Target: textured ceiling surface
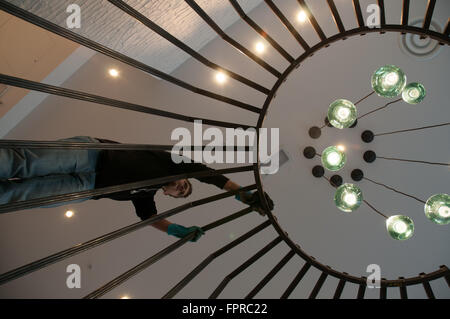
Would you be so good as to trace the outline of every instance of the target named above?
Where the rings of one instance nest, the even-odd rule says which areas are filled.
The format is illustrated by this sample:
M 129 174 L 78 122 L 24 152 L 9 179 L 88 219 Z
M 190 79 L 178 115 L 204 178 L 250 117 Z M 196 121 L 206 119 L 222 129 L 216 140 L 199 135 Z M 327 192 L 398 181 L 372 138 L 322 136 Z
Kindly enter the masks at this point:
M 78 4 L 81 9 L 81 29 L 71 29 L 79 34 L 150 65 L 162 71 L 170 73 L 186 60 L 189 56 L 127 14 L 105 0 L 8 0 L 12 3 L 54 23 L 66 27 L 66 21 L 70 14 L 65 11 L 70 4 Z M 182 0 L 155 0 L 149 1 L 129 0 L 125 2 L 173 35 L 197 51 L 216 37 L 216 33 Z M 196 3 L 212 17 L 221 28 L 225 29 L 238 20 L 238 16 L 227 0 L 200 0 Z M 247 0 L 240 3 L 244 11 L 248 12 L 258 5 L 262 0 Z

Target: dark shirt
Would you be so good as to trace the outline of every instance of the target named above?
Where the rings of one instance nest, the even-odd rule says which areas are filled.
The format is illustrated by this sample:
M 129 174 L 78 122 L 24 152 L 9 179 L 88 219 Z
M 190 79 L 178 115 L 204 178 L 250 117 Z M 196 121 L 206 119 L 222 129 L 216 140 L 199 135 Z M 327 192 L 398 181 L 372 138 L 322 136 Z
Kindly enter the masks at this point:
M 140 151 L 118 150 L 101 150 L 99 156 L 97 163 L 95 188 L 100 188 L 174 175 L 190 173 L 198 171 L 215 171 L 200 163 L 181 163 L 177 164 L 172 161 L 171 153 L 163 151 Z M 124 201 L 131 200 L 135 207 L 136 213 L 142 220 L 146 219 L 157 213 L 154 200 L 155 192 L 165 184 L 160 184 L 145 188 L 118 192 L 94 197 L 94 199 L 108 198 L 115 200 Z M 212 184 L 222 189 L 229 179 L 222 175 L 215 175 L 213 176 L 195 178 L 204 183 Z M 100 142 L 107 143 L 118 143 L 110 140 L 99 139 Z

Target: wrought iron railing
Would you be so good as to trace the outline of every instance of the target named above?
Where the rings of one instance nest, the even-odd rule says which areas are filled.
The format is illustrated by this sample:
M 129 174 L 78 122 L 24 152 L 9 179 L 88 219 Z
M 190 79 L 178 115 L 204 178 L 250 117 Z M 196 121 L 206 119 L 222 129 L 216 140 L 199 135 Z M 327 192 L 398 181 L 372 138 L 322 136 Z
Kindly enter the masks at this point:
M 194 0 L 184 0 L 220 37 L 278 79 L 270 89 L 216 64 L 200 54 L 121 0 L 107 0 L 200 62 L 212 69 L 222 71 L 232 78 L 266 95 L 264 105 L 258 107 L 199 88 L 41 18 L 4 0 L 0 0 L 0 9 L 37 26 L 183 88 L 204 96 L 260 115 L 256 125 L 223 122 L 212 119 L 201 119 L 205 124 L 222 127 L 261 128 L 270 104 L 279 88 L 293 70 L 317 51 L 337 41 L 353 36 L 376 32 L 383 33 L 389 32 L 410 33 L 437 40 L 440 45 L 450 45 L 449 21 L 442 33 L 430 30 L 436 0 L 429 0 L 422 27 L 408 26 L 410 0 L 403 0 L 402 13 L 398 24 L 387 24 L 384 0 L 378 0 L 380 11 L 380 26 L 372 28 L 365 25 L 359 0 L 352 0 L 358 27 L 346 30 L 333 0 L 327 0 L 331 15 L 330 19 L 334 20 L 338 33 L 330 37 L 326 36 L 314 15 L 304 0 L 298 0 L 298 4 L 306 13 L 309 21 L 320 39 L 318 43 L 308 44 L 272 0 L 264 1 L 305 51 L 295 59 L 251 18 L 247 16 L 236 0 L 229 0 L 231 5 L 245 22 L 266 39 L 269 44 L 291 64 L 283 71 L 279 71 L 226 34 Z M 309 298 L 316 298 L 328 276 L 340 279 L 333 298 L 340 298 L 346 284 L 359 286 L 356 298 L 364 298 L 367 282 L 365 277 L 356 277 L 324 265 L 308 254 L 289 237 L 270 210 L 265 197 L 259 169 L 260 165 L 258 157 L 258 163 L 253 165 L 219 170 L 178 175 L 104 188 L 0 205 L 0 214 L 29 208 L 106 194 L 164 183 L 184 178 L 253 171 L 256 184 L 245 187 L 244 190 L 258 189 L 267 217 L 266 221 L 210 255 L 162 297 L 171 299 L 215 259 L 269 226 L 273 227 L 278 234 L 276 238 L 224 278 L 209 298 L 217 298 L 230 281 L 280 243 L 285 244 L 291 249 L 282 259 L 249 293 L 245 298 L 253 298 L 296 254 L 304 261 L 298 273 L 280 298 L 288 298 L 311 267 L 320 271 L 321 275 L 311 291 Z M 0 284 L 14 280 L 69 257 L 125 235 L 162 219 L 198 206 L 235 195 L 237 191 L 231 191 L 194 201 L 169 210 L 143 221 L 122 228 L 79 245 L 72 247 L 0 275 Z M 13 86 L 163 117 L 190 122 L 201 118 L 183 115 L 154 108 L 36 82 L 7 75 L 0 73 L 0 83 Z M 1 140 L 0 148 L 36 148 L 146 150 L 171 150 L 171 145 L 149 145 Z M 422 285 L 428 298 L 435 298 L 429 282 L 443 277 L 450 287 L 450 270 L 444 265 L 437 270 L 429 274 L 421 273 L 417 277 L 381 280 L 380 299 L 386 298 L 388 288 L 399 288 L 401 298 L 408 298 L 407 286 Z M 157 253 L 88 295 L 84 298 L 98 298 L 183 245 L 195 235 L 190 234 Z M 252 208 L 247 208 L 202 227 L 205 232 L 250 213 Z

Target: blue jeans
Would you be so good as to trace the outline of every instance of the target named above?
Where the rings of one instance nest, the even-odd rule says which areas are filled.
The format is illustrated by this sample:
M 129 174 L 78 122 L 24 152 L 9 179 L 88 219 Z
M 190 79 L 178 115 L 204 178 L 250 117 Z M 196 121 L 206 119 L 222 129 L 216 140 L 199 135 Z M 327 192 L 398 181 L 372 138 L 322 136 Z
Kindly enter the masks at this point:
M 78 150 L 56 149 L 34 149 L 19 148 L 15 149 L 0 149 L 0 204 L 4 204 L 21 201 L 94 189 L 95 185 L 96 166 L 99 150 Z M 61 140 L 59 141 L 98 143 L 96 139 L 84 136 L 79 136 Z M 90 198 L 86 198 L 69 202 L 59 203 L 42 207 L 52 207 L 84 201 Z

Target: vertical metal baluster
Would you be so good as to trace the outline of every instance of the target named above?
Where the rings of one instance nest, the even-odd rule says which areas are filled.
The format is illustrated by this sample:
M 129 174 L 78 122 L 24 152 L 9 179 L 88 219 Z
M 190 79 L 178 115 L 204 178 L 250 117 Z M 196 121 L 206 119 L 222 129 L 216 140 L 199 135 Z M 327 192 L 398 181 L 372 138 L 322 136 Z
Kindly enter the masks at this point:
M 401 24 L 405 26 L 407 26 L 409 21 L 409 14 L 410 0 L 403 0 L 402 15 L 401 20 Z M 402 34 L 405 34 L 405 32 L 402 32 Z
M 430 285 L 428 281 L 423 281 L 422 284 L 427 295 L 428 299 L 435 299 L 435 297 Z M 425 276 L 426 274 L 422 272 L 421 274 L 420 272 L 420 276 Z
M 240 244 L 271 225 L 270 221 L 266 220 L 265 222 L 246 233 L 220 249 L 210 255 L 171 289 L 171 290 L 162 297 L 162 299 L 167 299 L 172 298 L 180 291 L 191 281 L 205 268 L 214 260 L 218 257 L 222 255 Z
M 311 11 L 307 5 L 304 0 L 297 0 L 302 8 L 304 10 L 307 15 L 307 17 L 315 30 L 319 37 L 322 41 L 326 40 L 327 38 Z
M 382 284 L 380 288 L 380 299 L 386 299 L 387 297 L 387 286 Z M 386 278 L 382 278 L 382 282 L 386 280 Z
M 317 282 L 309 297 L 309 299 L 314 299 L 316 298 L 328 275 L 324 272 L 323 271 Z
M 306 263 L 299 272 L 283 294 L 280 298 L 281 299 L 287 299 L 293 291 L 297 286 L 309 269 L 310 269 L 311 265 L 310 263 Z
M 432 19 L 432 17 L 436 3 L 436 0 L 428 0 L 428 3 L 425 16 L 423 25 L 423 29 L 424 29 L 428 30 L 430 27 Z
M 399 277 L 399 279 L 403 281 L 400 286 L 399 285 L 401 299 L 408 299 L 407 291 L 406 286 L 403 280 L 406 278 L 403 277 Z
M 277 78 L 281 77 L 282 73 L 281 73 L 267 63 L 262 59 L 242 45 L 227 35 L 212 19 L 194 0 L 185 0 L 186 3 L 210 26 L 222 39 L 230 44 L 239 51 L 257 63 Z
M 302 37 L 296 30 L 295 28 L 283 14 L 273 2 L 272 0 L 265 0 L 266 4 L 270 7 L 276 16 L 280 19 L 282 23 L 296 39 L 298 42 L 303 48 L 306 51 L 310 49 L 310 47 L 307 43 Z
M 333 299 L 339 299 L 341 297 L 344 287 L 346 283 L 346 281 L 345 279 L 341 279 L 336 289 L 335 293 L 333 297 Z M 344 274 L 346 274 L 345 272 Z
M 359 0 L 353 0 L 353 5 L 355 13 L 358 23 L 359 27 L 361 28 L 365 26 L 365 25 L 364 21 L 360 4 Z
M 376 0 L 378 1 L 378 5 L 380 9 L 380 24 L 381 28 L 385 27 L 386 23 L 386 18 L 385 9 L 384 0 Z M 383 34 L 386 32 L 384 31 L 380 31 L 381 34 Z
M 359 286 L 358 292 L 357 295 L 357 299 L 364 299 L 365 292 L 367 284 L 366 286 L 366 279 L 367 279 L 366 277 L 362 277 L 363 280 L 364 278 L 364 283 L 361 283 Z
M 268 274 L 258 283 L 258 285 L 244 298 L 246 299 L 250 299 L 254 297 L 278 272 L 282 269 L 291 258 L 295 255 L 295 251 L 291 250 Z
M 448 266 L 442 265 L 441 264 L 440 269 L 444 269 L 447 273 L 448 274 L 444 276 L 448 286 L 450 287 L 450 278 L 449 269 L 446 267 Z
M 450 17 L 448 20 L 443 34 L 447 37 L 449 37 L 450 35 Z
M 240 17 L 252 28 L 258 33 L 276 50 L 290 63 L 293 63 L 295 60 L 281 45 L 266 32 L 253 20 L 246 14 L 236 0 L 229 0 L 229 1 Z
M 242 272 L 272 249 L 282 241 L 281 235 L 275 239 L 260 250 L 250 258 L 232 272 L 226 276 L 210 296 L 209 299 L 213 299 L 217 298 L 222 291 L 223 291 L 230 281 Z
M 333 18 L 337 27 L 339 31 L 340 32 L 342 33 L 346 31 L 340 16 L 338 11 L 334 2 L 334 0 L 327 0 L 327 2 L 329 6 L 333 16 Z

